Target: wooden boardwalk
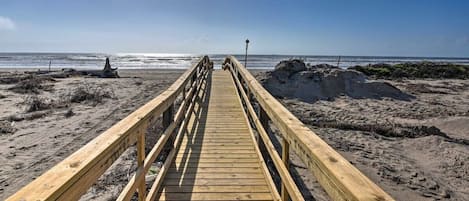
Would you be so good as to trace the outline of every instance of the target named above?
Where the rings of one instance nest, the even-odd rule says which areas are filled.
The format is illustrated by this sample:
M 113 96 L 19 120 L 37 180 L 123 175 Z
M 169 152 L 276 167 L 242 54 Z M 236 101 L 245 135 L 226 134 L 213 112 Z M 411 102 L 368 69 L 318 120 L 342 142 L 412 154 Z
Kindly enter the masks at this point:
M 331 200 L 376 201 L 393 201 L 391 197 L 369 179 L 299 120 L 268 92 L 234 56 L 227 56 L 222 65 L 223 70 L 213 70 L 213 62 L 205 56 L 185 72 L 165 91 L 120 121 L 8 198 L 7 201 L 20 201 L 79 200 L 102 175 L 130 148 L 135 147 L 137 153 L 136 160 L 137 167 L 116 200 L 120 201 L 187 200 L 253 200 L 300 201 L 311 200 L 308 195 L 303 195 L 290 173 L 289 157 L 291 152 L 295 153 L 329 196 Z M 146 136 L 156 134 L 149 130 L 159 122 L 163 129 L 156 143 L 150 147 L 146 144 Z M 156 159 L 165 159 L 155 178 L 149 177 L 150 169 L 160 163 Z M 268 135 L 272 125 L 278 130 L 276 137 Z M 280 180 L 274 185 L 271 174 Z M 274 141 L 279 143 L 282 147 L 274 147 Z M 269 169 L 264 161 L 269 160 Z
M 272 181 L 269 174 L 265 172 L 265 166 L 261 159 L 255 143 L 255 139 L 249 126 L 233 81 L 229 72 L 219 70 L 212 73 L 207 80 L 206 88 L 200 93 L 186 131 L 183 136 L 181 144 L 175 159 L 168 170 L 158 194 L 160 200 L 274 200 L 279 197 L 276 190 L 272 191 Z

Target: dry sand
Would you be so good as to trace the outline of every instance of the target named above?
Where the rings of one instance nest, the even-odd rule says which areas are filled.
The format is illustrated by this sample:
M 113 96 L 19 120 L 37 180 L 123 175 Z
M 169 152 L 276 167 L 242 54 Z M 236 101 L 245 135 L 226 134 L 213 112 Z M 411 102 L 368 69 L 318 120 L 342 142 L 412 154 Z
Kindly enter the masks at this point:
M 365 97 L 356 95 L 354 86 L 364 87 L 351 83 L 336 83 L 328 76 L 321 77 L 319 82 L 311 81 L 293 76 L 284 83 L 278 83 L 273 73 L 258 73 L 257 78 L 263 81 L 266 87 L 276 94 L 278 99 L 303 122 L 373 181 L 380 186 L 393 197 L 398 200 L 469 200 L 469 80 L 427 80 L 377 81 L 386 82 L 399 89 L 407 96 L 389 96 L 381 94 L 379 88 L 374 96 Z M 328 200 L 325 193 L 297 157 L 292 153 L 292 172 L 303 187 L 303 194 L 314 200 Z M 316 93 L 308 96 L 295 94 L 296 89 L 301 89 L 303 93 Z M 391 133 L 383 132 L 379 128 L 390 128 Z M 340 92 L 327 96 L 334 89 Z M 316 99 L 318 95 L 323 97 Z
M 113 92 L 113 97 L 104 99 L 103 103 L 71 103 L 70 107 L 75 115 L 64 117 L 69 108 L 54 108 L 47 110 L 46 115 L 37 119 L 19 121 L 12 123 L 12 127 L 17 130 L 12 134 L 0 134 L 0 195 L 0 200 L 5 199 L 9 196 L 59 162 L 136 109 L 156 96 L 176 80 L 183 71 L 153 70 L 138 70 L 134 71 L 119 71 L 120 75 L 125 78 L 115 79 L 85 78 L 81 77 L 59 79 L 55 82 L 47 83 L 47 85 L 53 85 L 53 91 L 41 91 L 38 95 L 42 97 L 47 97 L 54 100 L 60 100 L 74 89 L 85 84 L 92 86 L 100 86 Z M 8 119 L 11 115 L 26 114 L 25 105 L 21 104 L 29 94 L 19 94 L 8 90 L 13 84 L 0 84 L 0 94 L 4 96 L 0 101 L 0 119 Z M 130 166 L 134 161 L 128 156 L 132 154 L 130 150 L 123 158 L 123 162 L 112 167 L 126 173 L 116 178 L 102 176 L 100 183 L 112 182 L 111 180 L 125 180 L 124 185 L 127 181 Z M 96 185 L 84 199 L 93 199 L 99 197 L 104 200 L 114 197 L 116 193 L 115 188 L 110 188 L 110 192 L 105 193 L 97 193 L 108 189 L 102 185 Z M 114 176 L 120 171 L 113 171 Z
M 307 101 L 290 98 L 279 98 L 281 102 L 301 120 L 307 124 L 320 136 L 366 175 L 398 200 L 469 200 L 469 148 L 467 143 L 469 139 L 469 80 L 406 80 L 391 83 L 413 99 L 397 99 L 392 97 L 374 98 L 354 98 L 343 94 L 328 100 Z M 120 71 L 122 79 L 76 78 L 57 79 L 51 91 L 43 91 L 38 95 L 58 99 L 75 87 L 85 83 L 111 88 L 115 98 L 105 99 L 102 104 L 74 103 L 70 105 L 75 115 L 65 118 L 68 108 L 57 108 L 49 110 L 44 117 L 16 122 L 12 126 L 16 131 L 12 134 L 0 134 L 0 199 L 4 199 L 72 153 L 131 112 L 157 95 L 171 84 L 183 71 Z M 82 200 L 112 200 L 127 182 L 135 167 L 135 150 L 131 148 L 115 163 L 83 197 Z M 435 126 L 448 135 L 423 134 L 411 137 L 405 136 L 384 136 L 365 128 L 343 129 L 344 125 L 357 125 L 392 126 L 396 128 L 419 125 Z M 296 156 L 292 153 L 292 171 L 307 200 L 328 200 L 327 196 L 313 177 Z M 6 96 L 0 100 L 0 119 L 8 118 L 12 115 L 24 114 L 24 107 L 21 103 L 27 95 L 14 93 L 7 89 L 13 85 L 1 85 L 0 94 Z M 329 122 L 324 125 L 317 122 Z

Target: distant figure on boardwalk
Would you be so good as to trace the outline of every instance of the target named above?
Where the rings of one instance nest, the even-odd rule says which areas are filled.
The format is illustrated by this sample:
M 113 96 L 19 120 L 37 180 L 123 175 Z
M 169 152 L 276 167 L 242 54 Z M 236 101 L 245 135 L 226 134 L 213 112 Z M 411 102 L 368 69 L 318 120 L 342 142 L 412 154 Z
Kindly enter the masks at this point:
M 104 68 L 102 72 L 102 77 L 107 78 L 119 78 L 119 76 L 116 70 L 118 69 L 116 68 L 112 68 L 110 64 L 109 58 L 107 56 L 106 61 Z

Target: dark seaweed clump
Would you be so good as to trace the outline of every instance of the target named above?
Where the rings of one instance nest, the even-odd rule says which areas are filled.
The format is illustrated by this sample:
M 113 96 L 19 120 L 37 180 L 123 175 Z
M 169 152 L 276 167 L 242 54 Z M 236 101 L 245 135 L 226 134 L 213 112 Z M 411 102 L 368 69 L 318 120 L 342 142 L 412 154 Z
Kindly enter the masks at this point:
M 368 76 L 379 79 L 392 79 L 407 78 L 411 79 L 422 78 L 445 79 L 469 79 L 469 65 L 462 65 L 447 63 L 423 62 L 418 62 L 416 63 L 404 63 L 392 65 L 388 64 L 376 64 L 365 66 L 355 66 L 348 68 L 351 69 L 356 70 L 361 72 Z

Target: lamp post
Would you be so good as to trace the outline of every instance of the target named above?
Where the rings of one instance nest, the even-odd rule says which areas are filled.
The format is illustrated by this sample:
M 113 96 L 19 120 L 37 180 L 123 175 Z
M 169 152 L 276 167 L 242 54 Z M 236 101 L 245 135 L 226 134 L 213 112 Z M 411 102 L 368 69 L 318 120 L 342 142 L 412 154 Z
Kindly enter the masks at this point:
M 247 57 L 248 45 L 250 41 L 248 40 L 250 39 L 246 39 L 245 43 L 246 42 L 245 60 L 245 66 L 247 69 Z

